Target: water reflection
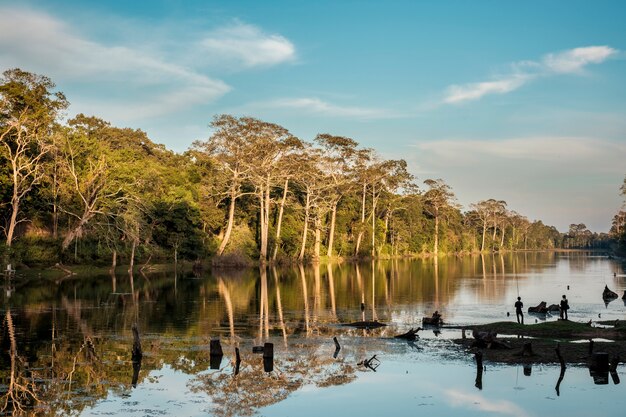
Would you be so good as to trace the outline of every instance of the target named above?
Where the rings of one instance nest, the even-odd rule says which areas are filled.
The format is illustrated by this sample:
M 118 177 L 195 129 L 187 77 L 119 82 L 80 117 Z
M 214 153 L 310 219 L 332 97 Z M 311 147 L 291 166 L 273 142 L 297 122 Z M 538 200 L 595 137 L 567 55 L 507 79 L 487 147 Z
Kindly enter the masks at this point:
M 462 324 L 515 319 L 505 316 L 519 293 L 530 306 L 545 300 L 550 304 L 566 291 L 573 307 L 569 318 L 576 320 L 595 318 L 600 310 L 604 319 L 623 319 L 625 310 L 621 302 L 604 307 L 600 294 L 606 284 L 620 293 L 626 286 L 620 267 L 605 259 L 575 253 L 523 253 L 413 261 L 399 260 L 353 264 L 259 268 L 240 271 L 226 270 L 209 272 L 199 277 L 190 271 L 123 273 L 105 270 L 101 276 L 66 276 L 62 279 L 21 276 L 5 279 L 3 297 L 2 358 L 0 362 L 0 391 L 5 411 L 22 409 L 67 412 L 90 407 L 108 396 L 126 395 L 166 366 L 192 377 L 194 391 L 209 394 L 215 404 L 224 404 L 224 415 L 240 414 L 286 399 L 290 393 L 307 385 L 328 386 L 354 381 L 358 361 L 402 348 L 404 353 L 437 355 L 446 345 L 423 343 L 436 335 L 427 331 L 419 345 L 412 341 L 388 344 L 393 336 L 419 326 L 422 318 L 439 309 L 447 323 Z M 274 343 L 273 371 L 267 372 L 262 356 L 251 354 L 252 346 Z M 132 360 L 133 323 L 142 330 L 143 359 Z M 390 326 L 374 330 L 346 328 L 339 324 L 365 320 L 383 322 Z M 210 340 L 219 338 L 224 347 L 223 359 L 210 354 Z M 474 385 L 483 390 L 483 366 L 477 366 Z M 343 349 L 336 351 L 331 338 L 338 335 Z M 563 368 L 556 387 L 558 396 L 565 372 Z M 620 380 L 610 372 L 601 380 Z M 269 394 L 256 398 L 261 391 Z

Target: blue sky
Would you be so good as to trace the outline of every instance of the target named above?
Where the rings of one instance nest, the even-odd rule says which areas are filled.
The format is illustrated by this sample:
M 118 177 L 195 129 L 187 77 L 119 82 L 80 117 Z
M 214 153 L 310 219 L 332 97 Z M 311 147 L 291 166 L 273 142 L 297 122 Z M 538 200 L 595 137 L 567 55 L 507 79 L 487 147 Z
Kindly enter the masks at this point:
M 305 141 L 322 132 L 349 136 L 387 158 L 405 158 L 420 183 L 427 178 L 444 178 L 452 187 L 463 206 L 487 198 L 505 199 L 511 209 L 565 231 L 570 223 L 584 223 L 593 231 L 608 231 L 611 219 L 623 202 L 617 192 L 626 172 L 626 31 L 626 2 L 616 1 L 388 1 L 248 1 L 0 1 L 0 69 L 16 67 L 50 76 L 71 101 L 70 116 L 78 112 L 97 115 L 117 125 L 144 129 L 152 139 L 182 153 L 194 140 L 209 137 L 208 123 L 216 113 L 246 114 L 283 125 Z

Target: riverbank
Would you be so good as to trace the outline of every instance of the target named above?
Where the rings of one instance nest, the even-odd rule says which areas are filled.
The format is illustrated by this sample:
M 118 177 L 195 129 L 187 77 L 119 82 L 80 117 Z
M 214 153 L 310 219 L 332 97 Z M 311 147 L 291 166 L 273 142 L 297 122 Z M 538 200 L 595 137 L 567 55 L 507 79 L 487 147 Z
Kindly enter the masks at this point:
M 480 325 L 463 327 L 468 337 L 453 340 L 454 342 L 471 353 L 482 352 L 484 360 L 496 363 L 521 364 L 541 363 L 545 364 L 560 363 L 555 349 L 558 343 L 564 362 L 570 364 L 586 364 L 592 352 L 606 352 L 611 357 L 626 358 L 626 321 L 602 321 L 591 324 L 564 320 L 560 320 L 538 324 L 526 325 L 510 322 L 498 322 Z M 476 339 L 472 336 L 472 332 L 481 333 L 495 333 L 498 347 L 493 349 L 476 347 Z M 525 346 L 529 343 L 533 352 L 525 350 Z M 450 325 L 449 328 L 459 328 Z

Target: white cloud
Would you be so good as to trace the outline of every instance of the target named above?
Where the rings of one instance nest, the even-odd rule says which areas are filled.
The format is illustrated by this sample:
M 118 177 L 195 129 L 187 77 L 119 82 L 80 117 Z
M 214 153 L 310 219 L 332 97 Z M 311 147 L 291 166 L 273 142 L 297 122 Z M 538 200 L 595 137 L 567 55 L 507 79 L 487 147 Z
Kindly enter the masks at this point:
M 476 100 L 487 94 L 502 94 L 510 92 L 522 86 L 530 77 L 519 74 L 515 74 L 508 78 L 492 81 L 488 81 L 476 83 L 472 83 L 463 85 L 453 85 L 448 88 L 444 103 L 453 104 L 471 100 Z
M 270 66 L 294 60 L 296 55 L 295 46 L 287 39 L 281 35 L 264 33 L 261 29 L 252 25 L 238 22 L 231 26 L 218 29 L 210 33 L 199 42 L 201 52 L 206 55 L 205 59 L 216 62 L 221 61 L 228 64 L 233 63 L 240 64 L 246 67 Z
M 131 88 L 142 99 L 123 98 L 124 102 L 130 104 L 112 103 L 108 106 L 101 104 L 80 111 L 92 111 L 99 108 L 105 111 L 100 116 L 113 117 L 115 113 L 125 115 L 126 119 L 142 115 L 153 117 L 172 111 L 177 111 L 193 104 L 212 102 L 225 94 L 231 89 L 226 83 L 185 67 L 169 62 L 165 59 L 149 55 L 140 49 L 119 45 L 107 45 L 87 39 L 75 33 L 63 22 L 51 16 L 29 9 L 0 8 L 0 67 L 17 67 L 47 75 L 56 81 L 61 80 L 91 82 L 123 89 L 123 85 Z
M 607 46 L 591 46 L 576 48 L 558 53 L 546 55 L 542 61 L 544 66 L 551 71 L 555 73 L 577 73 L 581 71 L 583 67 L 589 64 L 596 64 L 601 63 L 618 52 L 616 50 Z
M 318 98 L 302 97 L 304 98 L 285 98 L 257 104 L 255 106 L 278 108 L 294 109 L 303 110 L 315 114 L 319 114 L 327 116 L 346 117 L 351 117 L 363 119 L 386 119 L 402 117 L 404 116 L 386 109 L 350 106 L 344 106 L 338 105 L 324 101 Z
M 489 94 L 502 94 L 514 91 L 531 81 L 539 77 L 553 76 L 559 74 L 579 74 L 588 64 L 600 64 L 619 51 L 607 46 L 591 46 L 577 48 L 557 53 L 551 53 L 544 56 L 539 62 L 533 61 L 522 61 L 510 64 L 511 73 L 492 80 L 460 85 L 453 85 L 447 88 L 442 102 L 446 104 L 456 104 L 469 101 L 477 100 Z
M 456 390 L 447 390 L 445 393 L 452 406 L 463 406 L 475 408 L 483 412 L 496 413 L 499 415 L 509 415 L 515 417 L 528 417 L 529 415 L 526 411 L 516 404 L 510 401 L 504 400 L 491 400 L 481 395 L 463 392 Z
M 206 37 L 190 43 L 195 48 L 188 48 L 188 43 L 167 51 L 154 51 L 139 45 L 105 44 L 78 33 L 67 23 L 51 15 L 33 9 L 6 6 L 0 8 L 0 68 L 20 67 L 25 70 L 47 75 L 67 90 L 77 83 L 83 83 L 82 91 L 92 91 L 97 100 L 82 94 L 68 97 L 78 111 L 97 115 L 113 122 L 135 122 L 140 119 L 151 118 L 182 111 L 191 107 L 214 102 L 229 92 L 232 88 L 221 80 L 213 77 L 200 70 L 207 60 L 226 62 L 244 68 L 274 65 L 295 59 L 295 46 L 281 35 L 265 34 L 259 27 L 239 22 L 213 31 Z

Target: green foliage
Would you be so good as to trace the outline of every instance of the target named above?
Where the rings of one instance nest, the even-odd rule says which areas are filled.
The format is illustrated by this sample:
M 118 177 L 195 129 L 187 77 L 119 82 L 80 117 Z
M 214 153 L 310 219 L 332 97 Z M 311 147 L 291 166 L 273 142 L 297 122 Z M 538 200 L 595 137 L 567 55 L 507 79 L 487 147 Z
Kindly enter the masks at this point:
M 357 256 L 408 256 L 436 252 L 447 254 L 480 251 L 484 240 L 484 251 L 554 248 L 570 244 L 589 247 L 608 238 L 576 229 L 565 235 L 539 221 L 533 222 L 507 208 L 506 202 L 494 199 L 477 202 L 468 213 L 460 211 L 451 188 L 441 179 L 424 181 L 428 189 L 420 193 L 405 161 L 380 159 L 373 150 L 360 148 L 354 139 L 320 133 L 312 144 L 300 141 L 281 126 L 248 117 L 217 116 L 212 123 L 215 132 L 206 142 L 196 142 L 185 154 L 178 154 L 152 142 L 142 130 L 116 127 L 96 117 L 79 114 L 64 126 L 54 125 L 58 112 L 68 104 L 62 93 L 51 93 L 54 84 L 48 78 L 16 70 L 5 71 L 0 90 L 3 98 L 0 127 L 6 141 L 18 132 L 11 124 L 20 110 L 30 109 L 29 129 L 41 135 L 30 152 L 45 145 L 38 178 L 29 185 L 19 208 L 22 219 L 37 228 L 38 237 L 28 235 L 26 226 L 15 228 L 20 243 L 12 255 L 26 263 L 66 262 L 108 264 L 114 251 L 126 263 L 134 250 L 136 261 L 184 259 L 199 260 L 222 252 L 238 265 L 244 259 L 257 259 L 265 249 L 271 256 L 277 243 L 279 259 L 294 259 L 299 256 L 306 221 L 308 229 L 305 258 L 324 256 L 330 240 L 332 210 L 336 207 L 333 254 L 351 258 L 359 248 Z M 11 182 L 10 145 L 0 156 L 0 207 L 4 214 L 9 212 L 13 187 Z M 626 242 L 626 232 L 619 220 L 610 237 Z M 278 213 L 286 183 L 288 189 L 278 238 Z M 235 202 L 231 237 L 226 237 L 231 203 Z M 313 253 L 316 229 L 321 237 L 319 254 Z M 626 193 L 626 178 L 620 192 Z
M 30 266 L 41 266 L 52 265 L 60 261 L 60 241 L 49 237 L 35 237 L 24 237 L 15 242 L 12 248 L 12 257 L 16 262 Z

